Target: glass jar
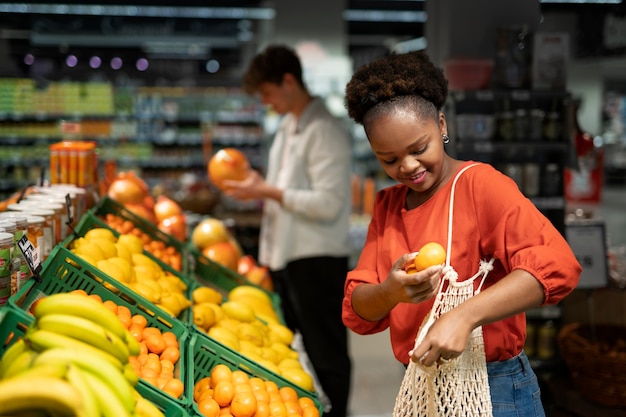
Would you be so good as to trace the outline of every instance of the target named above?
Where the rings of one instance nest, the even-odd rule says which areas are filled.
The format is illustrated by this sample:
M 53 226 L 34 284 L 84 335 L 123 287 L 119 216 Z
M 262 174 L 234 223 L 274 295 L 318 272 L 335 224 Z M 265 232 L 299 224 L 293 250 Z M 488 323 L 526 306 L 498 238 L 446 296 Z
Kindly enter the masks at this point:
M 4 231 L 0 233 L 0 306 L 5 305 L 12 294 L 12 250 L 14 246 L 14 238 L 13 234 Z
M 57 215 L 56 224 L 58 228 L 56 232 L 56 244 L 62 241 L 67 237 L 70 232 L 68 224 L 67 225 L 68 215 L 67 206 L 64 197 L 59 197 L 54 195 L 44 194 L 31 194 L 24 200 L 30 203 L 35 202 L 43 208 L 44 204 L 46 208 L 53 209 Z
M 52 209 L 38 208 L 42 205 L 35 205 L 31 203 L 20 203 L 8 205 L 9 210 L 18 211 L 29 215 L 40 216 L 44 218 L 43 233 L 43 239 L 40 253 L 43 260 L 46 260 L 57 242 L 54 241 L 56 217 L 55 213 Z
M 12 278 L 12 295 L 18 292 L 20 288 L 20 283 L 25 281 L 30 278 L 31 272 L 21 251 L 18 246 L 18 242 L 27 232 L 28 225 L 27 218 L 22 213 L 9 211 L 0 213 L 0 219 L 9 220 L 15 224 L 13 257 L 13 262 L 16 273 Z
M 44 230 L 45 218 L 41 216 L 36 216 L 26 212 L 27 216 L 28 227 L 27 230 L 27 237 L 29 241 L 30 241 L 34 248 L 34 252 L 32 258 L 33 264 L 37 265 L 41 263 L 43 259 L 42 253 L 44 244 Z M 20 288 L 21 286 L 25 283 L 20 283 Z

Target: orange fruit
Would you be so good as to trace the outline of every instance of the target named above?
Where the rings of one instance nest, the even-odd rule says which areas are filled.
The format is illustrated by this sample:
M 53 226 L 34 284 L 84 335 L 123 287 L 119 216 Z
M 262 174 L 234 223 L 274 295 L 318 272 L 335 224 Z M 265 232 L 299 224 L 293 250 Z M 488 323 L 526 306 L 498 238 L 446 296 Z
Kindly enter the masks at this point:
M 143 354 L 147 355 L 148 353 L 148 349 L 144 341 L 140 341 L 139 345 L 140 347 L 140 355 Z
M 232 374 L 232 381 L 236 384 L 248 383 L 249 378 L 248 374 L 241 370 L 233 370 L 231 376 Z
M 171 361 L 172 364 L 174 364 L 179 360 L 180 356 L 180 350 L 176 347 L 168 346 L 166 345 L 165 349 L 161 352 L 160 357 L 161 360 L 167 360 Z
M 282 401 L 278 400 L 279 401 L 272 401 L 269 403 L 270 415 L 273 417 L 287 417 L 287 410 L 284 403 Z
M 242 391 L 235 394 L 230 405 L 231 409 L 231 414 L 235 417 L 251 417 L 255 414 L 257 406 L 257 401 L 255 395 L 250 391 Z
M 281 398 L 283 402 L 294 401 L 298 402 L 298 395 L 294 388 L 288 386 L 284 386 L 284 387 L 279 388 L 280 399 Z
M 265 383 L 267 392 L 271 394 L 272 393 L 278 393 L 279 389 L 277 385 L 274 381 L 266 380 Z
M 302 410 L 302 417 L 320 417 L 320 413 L 318 409 L 315 407 L 307 407 Z
M 128 329 L 131 335 L 139 342 L 141 342 L 143 337 L 143 329 L 132 323 Z
M 158 378 L 159 374 L 154 368 L 150 367 L 142 367 L 140 377 L 145 379 L 148 378 Z
M 97 294 L 93 293 L 95 294 L 89 294 L 88 297 L 97 301 L 101 303 L 103 303 L 102 297 Z
M 255 413 L 253 417 L 270 417 L 270 412 L 269 403 L 266 401 L 261 401 L 257 399 L 257 408 Z
M 266 391 L 266 387 L 265 382 L 264 380 L 258 377 L 250 377 L 248 381 L 248 382 L 251 387 L 253 391 L 260 390 Z
M 143 341 L 145 341 L 146 345 L 151 353 L 160 354 L 165 350 L 167 346 L 165 341 L 161 335 L 154 334 L 150 334 L 146 338 L 145 335 Z
M 113 312 L 113 313 L 117 314 L 117 304 L 111 300 L 107 300 L 103 302 L 103 305 Z
M 172 374 L 174 373 L 175 367 L 174 363 L 167 359 L 162 359 L 160 360 L 161 366 L 161 373 L 165 373 Z
M 120 315 L 118 315 L 118 318 L 127 329 L 130 328 L 131 324 L 132 324 L 130 316 Z
M 77 289 L 70 291 L 70 293 L 78 295 L 86 296 L 90 295 L 84 290 L 82 289 Z
M 198 394 L 197 402 L 199 402 L 205 398 L 213 398 L 213 390 L 212 388 L 208 388 Z
M 212 368 L 210 376 L 211 376 L 211 385 L 214 389 L 218 382 L 224 381 L 228 381 L 232 382 L 232 371 L 227 365 L 223 364 L 218 364 Z
M 209 376 L 199 379 L 194 385 L 194 392 L 193 396 L 196 401 L 201 393 L 210 388 L 211 380 L 210 376 Z
M 297 400 L 287 400 L 289 401 L 284 401 L 284 403 L 287 413 L 288 416 L 301 415 L 302 415 L 302 410 Z
M 140 314 L 136 314 L 131 316 L 131 320 L 132 324 L 137 326 L 142 329 L 146 327 L 148 323 L 147 319 L 142 315 Z
M 431 266 L 436 265 L 440 265 L 446 261 L 446 252 L 444 248 L 439 244 L 435 242 L 429 242 L 420 248 L 418 253 L 414 260 L 414 267 L 418 272 Z
M 170 346 L 173 347 L 179 347 L 178 339 L 174 333 L 169 331 L 165 331 L 167 332 L 162 332 L 162 335 L 168 347 Z
M 197 406 L 198 410 L 203 416 L 208 417 L 217 417 L 220 412 L 220 407 L 218 403 L 212 398 L 204 398 L 198 402 Z
M 129 308 L 125 306 L 121 305 L 118 305 L 117 308 L 117 315 L 120 316 L 126 316 L 129 318 L 133 317 L 132 316 L 132 314 Z
M 258 401 L 263 401 L 269 403 L 270 399 L 270 394 L 264 389 L 256 389 L 252 388 L 252 391 Z
M 231 402 L 234 396 L 235 391 L 233 382 L 228 380 L 220 380 L 214 387 L 213 396 L 220 406 L 224 407 L 228 406 Z
M 184 386 L 183 382 L 179 379 L 175 378 L 172 378 L 163 386 L 162 390 L 177 399 L 181 397 L 184 391 Z
M 312 407 L 317 408 L 317 407 L 314 401 L 310 397 L 306 397 L 302 396 L 304 397 L 299 397 L 298 402 L 301 408 L 304 409 L 308 407 Z

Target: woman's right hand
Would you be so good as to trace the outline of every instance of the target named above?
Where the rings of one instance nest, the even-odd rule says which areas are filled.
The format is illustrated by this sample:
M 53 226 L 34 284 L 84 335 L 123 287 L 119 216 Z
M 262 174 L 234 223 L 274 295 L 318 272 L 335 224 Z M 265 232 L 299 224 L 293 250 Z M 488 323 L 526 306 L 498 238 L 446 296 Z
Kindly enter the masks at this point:
M 437 293 L 439 286 L 441 277 L 442 265 L 435 265 L 418 272 L 412 273 L 407 272 L 408 267 L 412 264 L 416 254 L 414 253 L 404 255 L 395 262 L 387 278 L 382 284 L 386 287 L 385 290 L 394 299 L 395 304 L 403 302 L 408 303 L 419 303 L 427 300 L 433 297 Z

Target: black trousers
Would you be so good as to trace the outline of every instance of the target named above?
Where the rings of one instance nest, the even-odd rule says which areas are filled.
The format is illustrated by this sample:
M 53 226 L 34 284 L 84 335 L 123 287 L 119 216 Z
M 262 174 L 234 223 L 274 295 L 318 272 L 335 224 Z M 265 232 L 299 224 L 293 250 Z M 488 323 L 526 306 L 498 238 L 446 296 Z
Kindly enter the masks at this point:
M 346 417 L 351 379 L 351 361 L 348 349 L 348 332 L 342 321 L 341 315 L 344 284 L 348 268 L 348 257 L 317 257 L 298 260 L 288 263 L 285 269 L 271 272 L 275 290 L 281 298 L 282 308 L 287 326 L 301 333 L 305 349 L 324 392 L 330 401 L 333 408 L 323 416 L 336 417 Z

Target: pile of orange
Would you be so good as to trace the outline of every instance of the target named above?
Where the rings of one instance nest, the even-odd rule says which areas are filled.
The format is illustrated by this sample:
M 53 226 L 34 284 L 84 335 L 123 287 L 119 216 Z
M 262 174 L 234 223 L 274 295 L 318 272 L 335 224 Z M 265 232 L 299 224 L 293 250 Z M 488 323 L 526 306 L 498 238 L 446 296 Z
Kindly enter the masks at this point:
M 147 319 L 141 314 L 133 314 L 129 308 L 109 300 L 104 301 L 98 294 L 88 294 L 83 290 L 73 290 L 72 293 L 85 295 L 98 301 L 117 315 L 120 320 L 140 344 L 140 355 L 129 357 L 129 363 L 135 374 L 148 383 L 160 389 L 175 398 L 181 398 L 184 392 L 184 385 L 182 381 L 174 376 L 175 366 L 181 355 L 178 339 L 173 332 L 162 332 L 159 328 L 147 326 Z
M 289 386 L 278 387 L 275 382 L 257 377 L 251 376 L 241 370 L 231 370 L 226 364 L 217 364 L 210 370 L 210 375 L 202 378 L 195 383 L 193 396 L 199 412 L 206 417 L 320 417 L 320 413 L 313 399 L 305 396 L 299 397 L 297 391 Z
M 140 229 L 132 222 L 114 214 L 109 213 L 102 217 L 106 224 L 112 229 L 121 234 L 132 234 L 140 238 L 143 244 L 143 248 L 157 258 L 177 271 L 182 271 L 182 255 L 176 248 L 167 245 L 162 241 L 153 239 L 150 235 L 144 232 Z

